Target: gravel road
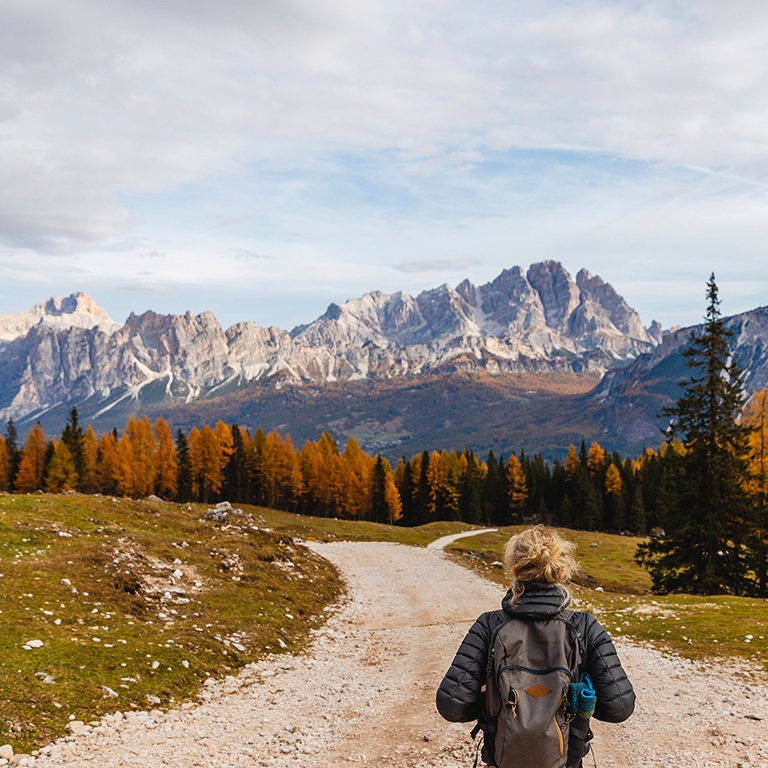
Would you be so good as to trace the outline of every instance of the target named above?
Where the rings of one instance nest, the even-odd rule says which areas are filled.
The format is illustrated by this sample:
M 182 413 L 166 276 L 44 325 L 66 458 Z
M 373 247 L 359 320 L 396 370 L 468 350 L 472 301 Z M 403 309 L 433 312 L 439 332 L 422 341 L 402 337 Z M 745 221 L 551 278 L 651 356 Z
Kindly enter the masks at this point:
M 434 710 L 434 692 L 466 630 L 481 611 L 497 608 L 501 597 L 499 588 L 449 560 L 438 548 L 426 549 L 386 543 L 338 543 L 310 545 L 339 568 L 348 584 L 348 596 L 316 634 L 304 656 L 273 656 L 233 677 L 206 685 L 199 701 L 170 712 L 116 714 L 44 748 L 33 760 L 19 763 L 44 767 L 153 768 L 160 766 L 220 768 L 326 768 L 356 764 L 380 768 L 469 768 L 475 756 L 467 725 L 444 723 Z M 619 652 L 638 693 L 637 712 L 625 725 L 596 724 L 595 754 L 599 768 L 700 768 L 719 766 L 768 768 L 768 679 L 736 665 L 705 667 L 620 641 Z

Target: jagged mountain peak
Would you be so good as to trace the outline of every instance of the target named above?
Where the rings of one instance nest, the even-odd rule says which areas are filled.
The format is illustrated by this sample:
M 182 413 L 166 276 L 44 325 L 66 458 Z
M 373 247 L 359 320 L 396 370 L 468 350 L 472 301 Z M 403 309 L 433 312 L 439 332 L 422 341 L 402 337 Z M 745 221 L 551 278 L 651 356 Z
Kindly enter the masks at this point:
M 64 297 L 57 296 L 48 298 L 31 309 L 24 312 L 4 315 L 0 315 L 0 341 L 10 341 L 23 336 L 33 327 L 39 324 L 58 329 L 65 329 L 73 327 L 86 328 L 100 327 L 105 333 L 110 334 L 120 328 L 120 324 L 112 320 L 105 310 L 101 308 L 91 296 L 80 291 Z

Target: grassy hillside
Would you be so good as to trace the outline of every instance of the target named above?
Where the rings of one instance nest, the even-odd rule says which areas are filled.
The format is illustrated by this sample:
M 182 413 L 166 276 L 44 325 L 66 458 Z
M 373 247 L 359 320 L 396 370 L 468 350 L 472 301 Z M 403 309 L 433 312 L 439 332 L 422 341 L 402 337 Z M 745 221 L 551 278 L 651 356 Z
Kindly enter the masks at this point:
M 267 531 L 261 518 L 236 518 L 232 526 L 199 521 L 204 508 L 102 497 L 29 495 L 0 497 L 0 743 L 10 742 L 18 751 L 60 735 L 70 714 L 86 722 L 111 711 L 167 706 L 195 696 L 206 677 L 223 675 L 267 653 L 299 648 L 306 643 L 309 630 L 322 622 L 322 609 L 339 596 L 342 585 L 330 565 L 281 533 Z

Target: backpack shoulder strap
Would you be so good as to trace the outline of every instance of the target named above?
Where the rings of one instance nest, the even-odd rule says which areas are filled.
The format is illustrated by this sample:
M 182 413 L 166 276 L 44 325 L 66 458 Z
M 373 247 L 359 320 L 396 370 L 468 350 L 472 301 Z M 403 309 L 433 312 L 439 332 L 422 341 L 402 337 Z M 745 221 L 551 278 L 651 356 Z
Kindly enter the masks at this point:
M 515 618 L 514 615 L 508 613 L 502 609 L 492 612 L 490 632 L 487 651 L 486 678 L 490 676 L 493 670 L 493 651 L 496 638 L 501 627 Z
M 573 670 L 576 681 L 584 671 L 586 660 L 584 641 L 583 634 L 576 625 L 577 619 L 581 612 L 568 609 L 564 609 L 557 615 L 564 620 L 571 629 L 573 633 L 577 648 L 577 660 L 576 668 Z

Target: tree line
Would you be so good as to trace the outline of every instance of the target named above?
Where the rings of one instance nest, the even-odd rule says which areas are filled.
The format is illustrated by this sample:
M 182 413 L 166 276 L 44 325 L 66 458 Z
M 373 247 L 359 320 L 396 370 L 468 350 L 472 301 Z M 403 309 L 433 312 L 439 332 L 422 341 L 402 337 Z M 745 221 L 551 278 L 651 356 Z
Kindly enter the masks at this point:
M 662 522 L 664 500 L 659 493 L 660 482 L 672 457 L 685 450 L 679 441 L 644 452 L 639 459 L 622 459 L 618 453 L 608 453 L 598 444 L 570 446 L 564 460 L 547 461 L 540 455 L 495 455 L 492 450 L 483 461 L 470 451 L 428 451 L 398 460 L 394 467 L 381 455 L 368 456 L 351 437 L 342 450 L 327 432 L 297 449 L 288 435 L 218 423 L 173 434 L 165 419 L 131 416 L 120 433 L 115 429 L 98 437 L 90 424 L 83 431 L 76 408 L 71 409 L 66 427 L 58 438 L 47 438 L 39 422 L 32 426 L 22 446 L 13 420 L 7 421 L 4 439 L 0 435 L 0 489 L 23 494 L 37 491 L 98 493 L 140 498 L 154 495 L 171 501 L 212 503 L 223 499 L 324 517 L 346 518 L 412 526 L 440 519 L 499 526 L 535 520 L 577 529 L 645 533 Z
M 116 429 L 98 437 L 90 425 L 83 430 L 75 407 L 60 437 L 48 439 L 38 422 L 31 428 L 22 446 L 12 419 L 7 422 L 4 438 L 0 435 L 0 491 L 28 493 L 40 490 L 58 494 L 69 490 L 140 498 L 154 495 L 170 501 L 213 503 L 222 500 L 259 505 L 302 514 L 414 526 L 441 519 L 494 526 L 538 521 L 573 529 L 621 532 L 643 535 L 676 530 L 679 513 L 674 493 L 688 449 L 677 437 L 632 459 L 608 452 L 598 443 L 571 445 L 562 460 L 546 461 L 541 454 L 512 453 L 506 458 L 491 451 L 483 461 L 471 451 L 428 451 L 398 460 L 394 467 L 381 455 L 368 456 L 351 437 L 342 450 L 327 432 L 297 449 L 288 435 L 218 423 L 173 434 L 165 419 L 130 416 L 121 433 Z M 755 394 L 744 414 L 745 423 L 761 426 L 748 432 L 753 449 L 749 493 L 765 500 L 768 463 L 768 394 L 767 390 Z

